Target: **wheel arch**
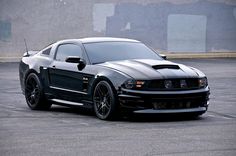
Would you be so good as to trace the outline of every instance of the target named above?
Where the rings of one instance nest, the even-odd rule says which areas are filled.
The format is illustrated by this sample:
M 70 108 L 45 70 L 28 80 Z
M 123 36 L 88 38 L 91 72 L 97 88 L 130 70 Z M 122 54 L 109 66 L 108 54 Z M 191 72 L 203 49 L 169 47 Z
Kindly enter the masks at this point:
M 108 77 L 104 76 L 96 76 L 96 77 L 91 87 L 91 95 L 93 95 L 94 91 L 94 90 L 96 86 L 99 82 L 104 81 L 108 82 L 112 89 L 115 95 L 117 95 L 117 92 L 114 85 L 110 79 Z
M 25 92 L 25 88 L 24 90 L 26 82 L 28 76 L 32 73 L 36 74 L 38 77 L 41 83 L 42 83 L 42 80 L 40 75 L 37 71 L 33 69 L 29 69 L 25 74 L 23 82 L 24 83 L 24 87 L 22 89 L 23 89 L 23 94 Z
M 25 75 L 24 82 L 24 84 L 28 76 L 32 73 L 36 74 L 39 78 L 39 80 L 40 78 L 41 80 L 40 75 L 37 71 L 33 69 L 29 69 L 26 73 Z

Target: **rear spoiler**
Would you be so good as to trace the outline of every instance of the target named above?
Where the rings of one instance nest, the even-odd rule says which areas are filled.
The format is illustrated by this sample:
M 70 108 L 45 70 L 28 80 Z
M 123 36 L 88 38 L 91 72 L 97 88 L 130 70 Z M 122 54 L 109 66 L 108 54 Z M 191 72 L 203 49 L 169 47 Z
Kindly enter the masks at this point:
M 23 57 L 27 57 L 32 56 L 38 53 L 40 51 L 27 51 L 29 52 L 25 52 L 23 55 Z

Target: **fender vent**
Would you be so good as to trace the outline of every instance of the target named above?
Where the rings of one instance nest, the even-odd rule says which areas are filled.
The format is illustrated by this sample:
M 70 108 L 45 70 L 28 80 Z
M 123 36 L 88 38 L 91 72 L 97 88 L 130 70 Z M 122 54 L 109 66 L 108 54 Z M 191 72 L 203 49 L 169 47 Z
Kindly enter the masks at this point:
M 151 67 L 157 70 L 160 69 L 166 69 L 164 68 L 173 69 L 179 69 L 181 68 L 177 65 L 156 65 Z

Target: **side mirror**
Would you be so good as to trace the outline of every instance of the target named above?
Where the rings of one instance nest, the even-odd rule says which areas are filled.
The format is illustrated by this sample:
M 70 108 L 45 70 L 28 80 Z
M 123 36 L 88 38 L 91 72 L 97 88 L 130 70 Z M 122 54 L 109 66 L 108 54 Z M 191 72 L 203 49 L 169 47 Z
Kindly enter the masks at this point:
M 81 70 L 85 68 L 86 64 L 85 60 L 84 60 L 77 56 L 68 56 L 65 61 L 69 63 L 78 63 L 77 68 L 78 66 L 78 70 Z
M 159 56 L 160 56 L 165 60 L 167 60 L 167 56 L 163 54 L 159 54 Z

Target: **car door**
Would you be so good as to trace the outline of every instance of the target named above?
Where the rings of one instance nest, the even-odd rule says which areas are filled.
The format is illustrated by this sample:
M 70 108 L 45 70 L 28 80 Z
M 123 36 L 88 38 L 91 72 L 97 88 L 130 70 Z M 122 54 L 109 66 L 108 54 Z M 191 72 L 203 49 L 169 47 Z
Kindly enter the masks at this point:
M 68 56 L 77 56 L 83 59 L 83 51 L 80 45 L 75 44 L 71 43 L 65 43 L 67 44 L 62 44 L 58 46 L 55 55 L 54 60 L 50 66 L 49 69 L 49 84 L 50 88 L 54 90 L 61 99 L 72 101 L 79 101 L 83 95 L 87 94 L 87 93 L 83 91 L 83 70 L 79 71 L 77 65 L 79 64 L 75 63 L 69 63 L 65 61 Z

